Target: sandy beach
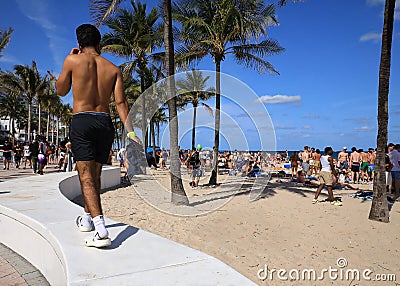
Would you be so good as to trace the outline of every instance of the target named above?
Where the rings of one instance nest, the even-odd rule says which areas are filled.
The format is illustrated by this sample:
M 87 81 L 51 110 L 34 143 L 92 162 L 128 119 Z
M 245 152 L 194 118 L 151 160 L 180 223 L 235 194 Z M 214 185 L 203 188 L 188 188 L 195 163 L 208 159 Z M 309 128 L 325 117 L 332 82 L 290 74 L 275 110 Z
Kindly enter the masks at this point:
M 370 281 L 344 278 L 333 280 L 326 273 L 324 279 L 317 281 L 303 280 L 291 281 L 289 271 L 296 269 L 300 272 L 305 269 L 315 269 L 318 278 L 322 270 L 331 267 L 344 270 L 357 268 L 361 273 L 366 269 L 373 271 L 368 277 L 375 279 L 377 274 L 395 274 L 400 282 L 400 252 L 398 248 L 400 240 L 400 203 L 394 203 L 390 213 L 390 224 L 385 224 L 368 220 L 371 202 L 349 197 L 355 190 L 335 190 L 334 195 L 342 198 L 343 206 L 333 206 L 328 202 L 311 204 L 315 189 L 303 187 L 290 183 L 277 183 L 272 178 L 267 187 L 256 201 L 249 201 L 249 192 L 245 189 L 239 190 L 223 205 L 208 213 L 194 216 L 180 216 L 168 214 L 149 204 L 136 190 L 141 187 L 139 182 L 133 181 L 133 185 L 107 191 L 102 194 L 103 209 L 105 216 L 151 232 L 202 251 L 223 261 L 259 285 L 400 285 L 393 282 Z M 183 171 L 184 183 L 190 201 L 197 200 L 197 205 L 206 204 L 226 196 L 227 191 L 216 188 L 192 190 L 189 185 L 187 173 Z M 169 177 L 168 171 L 158 170 L 152 171 L 159 184 L 168 187 Z M 275 272 L 271 278 L 270 269 L 285 269 L 287 281 L 280 280 Z M 360 185 L 363 189 L 372 190 L 372 185 Z M 324 190 L 320 199 L 326 198 L 328 194 Z M 208 179 L 204 177 L 203 184 Z

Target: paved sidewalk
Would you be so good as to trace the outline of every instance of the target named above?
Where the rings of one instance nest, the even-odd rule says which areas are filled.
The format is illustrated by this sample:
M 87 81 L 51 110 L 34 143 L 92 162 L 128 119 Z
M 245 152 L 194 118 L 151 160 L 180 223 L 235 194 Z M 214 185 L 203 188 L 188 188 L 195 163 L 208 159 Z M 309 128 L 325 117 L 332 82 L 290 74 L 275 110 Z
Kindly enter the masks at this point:
M 0 243 L 0 285 L 3 286 L 45 286 L 49 284 L 43 275 L 25 259 L 4 245 Z M 11 165 L 9 170 L 3 170 L 3 166 L 1 163 L 0 170 L 0 182 L 2 182 L 14 179 L 32 176 L 41 176 L 33 173 L 33 169 L 28 168 L 26 169 L 16 169 L 15 166 Z M 44 171 L 44 176 L 48 173 L 58 172 L 54 165 L 49 165 Z M 0 190 L 0 200 L 2 193 Z
M 17 254 L 7 247 L 0 243 L 0 286 L 9 286 L 13 285 L 24 286 L 43 286 L 50 285 L 41 273 L 41 272 L 34 267 L 26 260 L 22 257 Z

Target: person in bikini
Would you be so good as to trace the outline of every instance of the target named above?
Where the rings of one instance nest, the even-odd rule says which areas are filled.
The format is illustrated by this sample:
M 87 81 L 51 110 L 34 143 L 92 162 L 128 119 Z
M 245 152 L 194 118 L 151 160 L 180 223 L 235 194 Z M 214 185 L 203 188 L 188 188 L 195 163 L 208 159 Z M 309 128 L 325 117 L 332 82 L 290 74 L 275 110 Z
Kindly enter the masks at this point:
M 107 163 L 108 157 L 114 138 L 114 130 L 110 115 L 109 105 L 112 93 L 114 96 L 116 105 L 121 121 L 126 124 L 125 127 L 128 132 L 128 137 L 141 144 L 140 140 L 133 131 L 131 124 L 127 120 L 129 108 L 124 91 L 122 74 L 119 68 L 107 60 L 100 56 L 100 44 L 101 36 L 99 31 L 95 26 L 88 24 L 82 24 L 76 30 L 79 47 L 73 48 L 64 61 L 61 73 L 56 83 L 57 95 L 66 96 L 72 87 L 73 99 L 73 115 L 70 134 L 71 145 L 75 160 L 84 200 L 84 213 L 75 220 L 79 230 L 87 232 L 95 230 L 95 234 L 85 239 L 85 246 L 104 247 L 112 245 L 105 225 L 100 198 L 100 180 L 102 165 Z M 55 80 L 54 76 L 49 72 L 51 79 Z

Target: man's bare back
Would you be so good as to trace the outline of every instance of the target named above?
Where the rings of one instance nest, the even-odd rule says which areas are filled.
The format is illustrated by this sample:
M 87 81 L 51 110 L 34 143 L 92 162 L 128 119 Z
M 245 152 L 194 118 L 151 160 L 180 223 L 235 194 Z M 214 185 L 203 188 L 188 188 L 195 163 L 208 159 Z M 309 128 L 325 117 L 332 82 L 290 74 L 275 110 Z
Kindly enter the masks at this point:
M 71 85 L 74 99 L 73 110 L 74 114 L 85 111 L 104 112 L 109 113 L 109 106 L 111 95 L 114 91 L 117 106 L 120 101 L 124 101 L 125 97 L 123 91 L 123 83 L 120 69 L 110 62 L 97 54 L 95 49 L 86 48 L 75 55 L 77 49 L 73 49 L 70 55 L 67 56 L 64 62 L 63 70 L 57 83 L 57 90 L 60 95 L 65 95 L 69 92 Z M 128 112 L 125 109 L 123 113 Z

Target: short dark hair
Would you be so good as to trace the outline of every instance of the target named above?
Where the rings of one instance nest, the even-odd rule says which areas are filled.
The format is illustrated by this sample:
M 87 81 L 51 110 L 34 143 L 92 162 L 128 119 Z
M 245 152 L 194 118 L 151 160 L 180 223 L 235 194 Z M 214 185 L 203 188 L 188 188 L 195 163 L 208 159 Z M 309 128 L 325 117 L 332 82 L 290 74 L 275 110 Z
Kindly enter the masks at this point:
M 101 38 L 101 35 L 98 29 L 94 26 L 90 24 L 81 24 L 76 30 L 76 34 L 79 45 L 83 48 L 86 47 L 93 47 L 97 46 L 100 42 Z
M 331 148 L 333 147 L 327 146 L 329 147 L 325 147 L 324 152 L 325 155 L 329 152 L 334 150 Z
M 393 143 L 389 143 L 387 147 L 394 147 L 395 145 Z

